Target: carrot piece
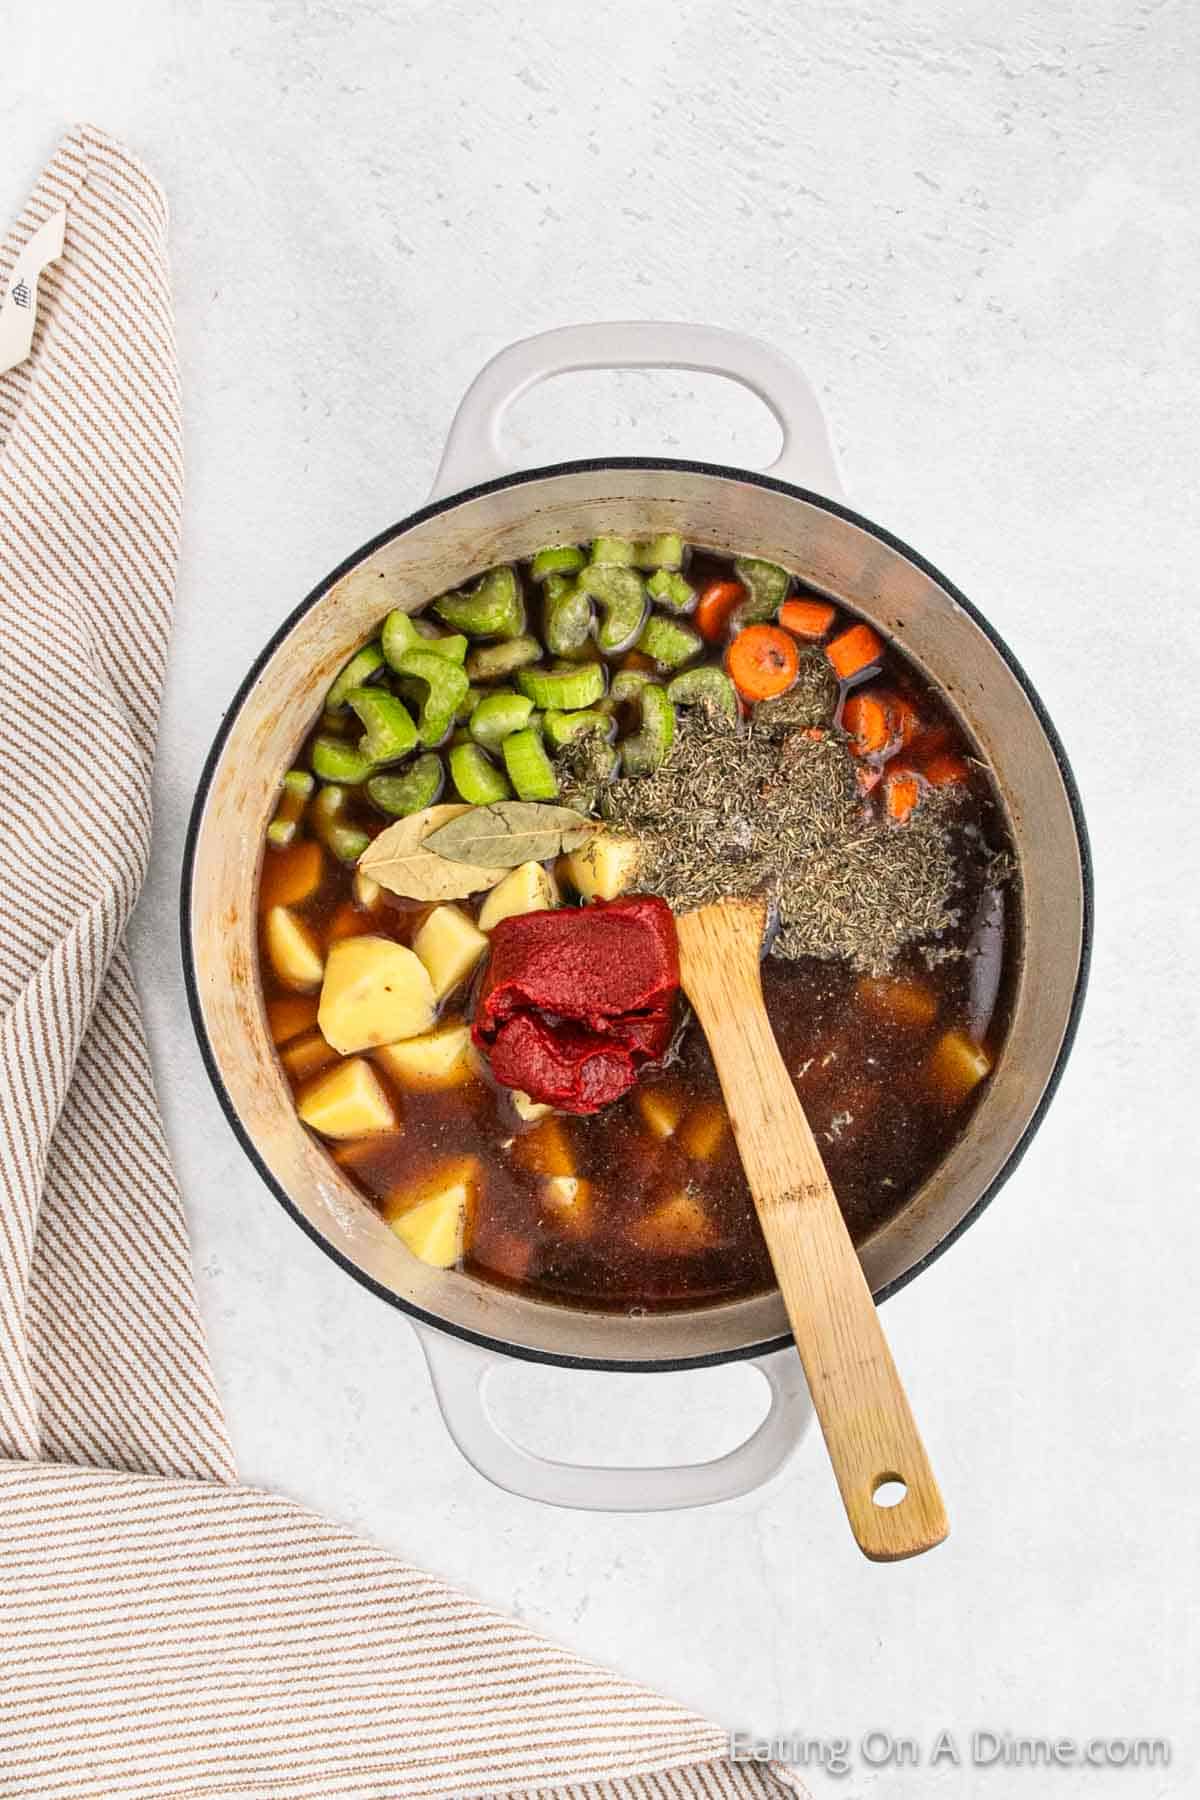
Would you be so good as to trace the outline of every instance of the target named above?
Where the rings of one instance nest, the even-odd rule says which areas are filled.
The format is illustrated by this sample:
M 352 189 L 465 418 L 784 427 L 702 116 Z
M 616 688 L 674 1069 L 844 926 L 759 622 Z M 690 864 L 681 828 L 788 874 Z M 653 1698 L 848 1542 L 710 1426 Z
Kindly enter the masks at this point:
M 316 1026 L 318 1007 L 318 996 L 290 996 L 269 1000 L 266 1006 L 267 1021 L 273 1043 L 279 1046 L 287 1043 L 301 1033 L 312 1029 Z
M 901 824 L 906 823 L 920 801 L 921 785 L 918 776 L 908 769 L 889 770 L 884 779 L 883 790 L 887 814 L 894 823 Z
M 785 631 L 773 625 L 758 624 L 746 627 L 734 637 L 726 654 L 727 671 L 741 696 L 748 701 L 757 702 L 783 694 L 795 682 L 799 667 L 799 656 L 794 639 Z
M 856 768 L 856 775 L 860 794 L 864 796 L 869 795 L 882 779 L 883 769 L 859 762 Z
M 739 582 L 730 580 L 712 582 L 699 596 L 694 617 L 696 627 L 707 642 L 718 642 L 725 636 L 732 612 L 746 597 L 746 591 Z
M 893 709 L 886 696 L 869 693 L 857 693 L 847 700 L 843 709 L 842 726 L 852 740 L 852 748 L 857 755 L 874 754 L 886 750 L 896 737 L 898 729 Z
M 873 629 L 865 624 L 859 623 L 840 634 L 826 646 L 826 654 L 839 678 L 845 681 L 880 661 L 884 651 L 883 641 Z
M 861 1003 L 895 1023 L 917 1027 L 929 1026 L 937 1016 L 938 999 L 931 989 L 913 980 L 899 977 L 864 977 L 856 983 L 856 993 Z
M 260 911 L 265 912 L 278 905 L 291 906 L 298 905 L 311 896 L 320 884 L 324 871 L 324 856 L 321 844 L 306 838 L 282 851 L 268 850 L 264 860 L 259 897 Z
M 781 607 L 778 616 L 779 624 L 800 638 L 812 641 L 823 639 L 832 626 L 836 617 L 836 609 L 831 603 L 813 600 L 794 599 L 786 601 Z
M 620 660 L 619 665 L 620 671 L 640 671 L 653 672 L 657 666 L 652 659 L 637 649 L 629 650 Z
M 908 747 L 921 731 L 921 721 L 914 707 L 905 699 L 899 696 L 891 696 L 891 705 L 901 748 Z
M 940 753 L 923 761 L 920 766 L 920 772 L 931 786 L 938 787 L 965 783 L 968 778 L 968 768 L 966 762 L 960 757 L 947 753 Z

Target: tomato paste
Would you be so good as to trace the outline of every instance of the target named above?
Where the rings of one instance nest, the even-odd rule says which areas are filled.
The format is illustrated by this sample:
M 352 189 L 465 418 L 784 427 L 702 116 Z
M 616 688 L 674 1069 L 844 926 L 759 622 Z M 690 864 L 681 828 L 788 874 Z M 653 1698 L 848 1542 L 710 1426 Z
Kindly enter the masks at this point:
M 674 919 L 668 906 L 656 897 L 640 896 L 576 908 L 525 914 L 503 920 L 492 933 L 490 958 L 473 1026 L 473 1041 L 488 1053 L 497 1080 L 570 1113 L 591 1113 L 615 1100 L 634 1086 L 640 1064 L 663 1055 L 671 1038 L 673 1004 L 680 980 Z

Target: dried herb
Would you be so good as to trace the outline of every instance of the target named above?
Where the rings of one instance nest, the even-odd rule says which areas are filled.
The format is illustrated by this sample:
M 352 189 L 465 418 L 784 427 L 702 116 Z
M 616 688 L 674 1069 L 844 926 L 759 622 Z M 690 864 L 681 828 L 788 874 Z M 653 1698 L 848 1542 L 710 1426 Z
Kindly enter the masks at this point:
M 397 822 L 380 833 L 360 856 L 357 867 L 393 893 L 410 899 L 436 901 L 458 898 L 495 886 L 508 872 L 507 865 L 474 866 L 442 857 L 426 849 L 424 840 L 451 821 L 474 809 L 458 804 L 434 805 Z
M 580 847 L 597 831 L 596 821 L 571 808 L 550 803 L 503 801 L 469 808 L 431 833 L 424 844 L 427 851 L 460 864 L 513 868 L 530 861 L 540 862 Z

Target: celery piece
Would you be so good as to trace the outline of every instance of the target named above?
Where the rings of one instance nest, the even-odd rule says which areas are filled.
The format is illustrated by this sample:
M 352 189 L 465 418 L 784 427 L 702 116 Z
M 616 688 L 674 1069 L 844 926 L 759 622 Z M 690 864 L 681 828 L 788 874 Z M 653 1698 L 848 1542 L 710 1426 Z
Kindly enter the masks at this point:
M 485 805 L 511 798 L 513 790 L 507 778 L 480 746 L 472 741 L 450 748 L 448 759 L 451 776 L 462 800 L 473 805 Z
M 406 651 L 397 666 L 400 674 L 420 681 L 425 685 L 417 728 L 420 741 L 425 746 L 435 746 L 445 738 L 452 726 L 459 706 L 463 703 L 470 684 L 467 672 L 463 668 L 426 648 Z
M 465 669 L 472 682 L 481 682 L 506 678 L 522 667 L 539 661 L 543 653 L 542 645 L 532 635 L 523 635 L 501 642 L 475 647 L 468 656 Z
M 557 798 L 559 790 L 557 778 L 538 732 L 530 727 L 512 734 L 503 740 L 501 749 L 509 779 L 519 798 L 526 801 L 548 801 Z
M 638 669 L 620 670 L 612 679 L 608 697 L 615 704 L 619 705 L 636 699 L 645 685 L 654 681 L 655 677 L 651 671 Z
M 515 638 L 523 632 L 525 623 L 525 608 L 516 574 L 512 566 L 504 565 L 489 570 L 472 591 L 449 593 L 434 601 L 432 610 L 456 631 L 463 631 L 472 637 L 494 637 Z
M 542 714 L 542 727 L 546 738 L 552 747 L 559 748 L 579 736 L 590 733 L 610 737 L 615 727 L 615 722 L 611 713 L 595 709 L 572 712 L 551 709 Z
M 586 559 L 583 551 L 575 545 L 546 547 L 537 551 L 532 560 L 531 573 L 533 581 L 540 583 L 552 575 L 571 575 L 584 566 Z
M 310 753 L 310 759 L 313 771 L 321 782 L 354 786 L 364 781 L 371 772 L 372 764 L 370 757 L 363 754 L 360 749 L 343 739 L 320 734 L 313 742 Z
M 437 802 L 443 789 L 444 773 L 442 759 L 436 752 L 428 751 L 419 756 L 401 773 L 375 775 L 366 783 L 366 793 L 373 805 L 390 816 L 403 817 L 421 811 Z
M 484 690 L 471 684 L 466 691 L 456 710 L 455 717 L 456 723 L 463 724 L 468 723 L 475 709 L 484 697 Z
M 641 724 L 638 732 L 624 741 L 620 746 L 623 770 L 629 776 L 639 777 L 651 774 L 665 761 L 674 740 L 675 726 L 675 713 L 671 702 L 663 688 L 650 682 L 642 688 L 640 694 Z
M 543 614 L 543 636 L 549 651 L 558 656 L 581 647 L 588 641 L 592 623 L 592 608 L 589 593 L 582 585 L 567 581 L 563 578 L 551 578 L 546 585 Z
M 554 669 L 523 669 L 517 672 L 516 683 L 519 691 L 533 701 L 534 705 L 543 710 L 576 711 L 592 705 L 603 697 L 605 686 L 605 673 L 601 663 L 590 662 L 574 666 Z
M 733 683 L 723 670 L 712 666 L 705 666 L 681 672 L 668 683 L 666 691 L 669 699 L 677 706 L 700 705 L 724 712 L 734 722 L 739 718 L 738 700 Z
M 682 567 L 684 556 L 684 542 L 680 534 L 666 533 L 634 544 L 634 562 L 637 567 L 646 570 L 678 570 Z
M 675 614 L 684 614 L 692 611 L 696 602 L 696 592 L 690 584 L 681 574 L 659 569 L 647 582 L 647 593 L 655 604 Z
M 635 546 L 631 541 L 613 536 L 602 535 L 593 540 L 590 551 L 590 562 L 594 565 L 603 564 L 632 565 L 635 555 Z
M 358 686 L 347 693 L 347 700 L 365 728 L 358 749 L 374 766 L 396 761 L 407 754 L 417 744 L 417 728 L 402 701 L 386 690 Z
M 295 767 L 284 776 L 278 807 L 267 829 L 267 841 L 273 848 L 284 848 L 294 841 L 307 804 L 315 787 L 314 776 L 307 771 Z
M 734 565 L 736 576 L 748 590 L 749 600 L 742 603 L 743 623 L 762 622 L 772 619 L 787 596 L 791 579 L 787 572 L 779 566 L 757 558 L 737 558 Z
M 321 787 L 311 803 L 310 818 L 314 833 L 318 839 L 339 861 L 349 864 L 356 862 L 370 841 L 367 833 L 348 823 L 343 816 L 348 797 L 346 788 L 336 785 Z
M 631 645 L 643 625 L 646 610 L 645 584 L 634 569 L 611 564 L 585 568 L 579 578 L 579 588 L 597 601 L 601 615 L 596 631 L 596 643 L 605 654 L 615 654 Z
M 510 690 L 500 690 L 482 697 L 471 715 L 469 726 L 472 739 L 488 750 L 496 749 L 504 738 L 527 726 L 533 709 L 533 700 Z
M 385 660 L 381 644 L 376 640 L 363 647 L 352 656 L 335 679 L 326 696 L 325 707 L 327 711 L 336 711 L 344 705 L 351 689 L 365 685 L 383 668 Z
M 382 633 L 382 649 L 384 657 L 393 669 L 399 670 L 404 656 L 411 651 L 423 651 L 444 657 L 451 662 L 462 664 L 468 648 L 466 637 L 461 635 L 428 635 L 418 630 L 411 616 L 396 608 L 386 618 Z
M 638 649 L 668 669 L 679 668 L 700 654 L 704 648 L 703 640 L 692 628 L 675 619 L 666 618 L 659 614 L 652 613 L 638 639 Z

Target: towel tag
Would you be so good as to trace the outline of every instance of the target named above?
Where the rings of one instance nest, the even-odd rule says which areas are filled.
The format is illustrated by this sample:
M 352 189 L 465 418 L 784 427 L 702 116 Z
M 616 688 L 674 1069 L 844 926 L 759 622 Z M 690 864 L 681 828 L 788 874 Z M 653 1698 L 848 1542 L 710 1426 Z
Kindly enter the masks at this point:
M 45 220 L 21 250 L 13 269 L 6 297 L 0 310 L 0 376 L 17 365 L 29 355 L 37 316 L 39 277 L 42 269 L 62 254 L 67 210 L 63 208 Z

